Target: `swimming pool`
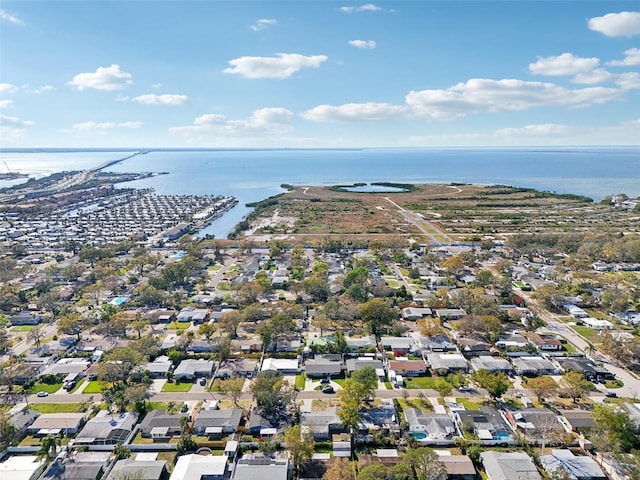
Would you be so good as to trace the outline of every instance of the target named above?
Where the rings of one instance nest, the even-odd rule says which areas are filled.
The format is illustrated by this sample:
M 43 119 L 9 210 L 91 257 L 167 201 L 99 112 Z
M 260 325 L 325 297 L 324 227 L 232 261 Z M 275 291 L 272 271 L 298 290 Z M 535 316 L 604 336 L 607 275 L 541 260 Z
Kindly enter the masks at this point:
M 128 298 L 126 297 L 115 297 L 110 303 L 113 305 L 119 306 L 126 302 Z
M 425 433 L 417 432 L 412 432 L 411 435 L 417 440 L 423 440 L 427 438 L 427 436 Z
M 186 256 L 186 252 L 177 252 L 169 257 L 169 258 L 180 259 Z

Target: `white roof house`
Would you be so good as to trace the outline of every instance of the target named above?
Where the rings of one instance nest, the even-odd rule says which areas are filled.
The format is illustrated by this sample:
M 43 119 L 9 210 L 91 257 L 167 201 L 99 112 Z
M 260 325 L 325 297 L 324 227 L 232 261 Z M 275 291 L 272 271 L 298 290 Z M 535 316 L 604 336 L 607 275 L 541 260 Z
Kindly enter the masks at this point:
M 296 373 L 300 371 L 299 359 L 285 359 L 271 358 L 267 358 L 263 360 L 262 371 L 270 370 L 274 370 L 282 372 L 294 372 Z
M 170 477 L 170 480 L 201 480 L 202 478 L 213 479 L 222 479 L 225 475 L 227 463 L 227 456 L 221 455 L 210 455 L 206 456 L 195 454 L 184 455 L 179 457 Z
M 610 321 L 606 320 L 591 318 L 583 318 L 582 320 L 586 326 L 595 330 L 600 330 L 613 329 L 613 325 Z
M 471 359 L 471 365 L 474 371 L 478 371 L 484 369 L 490 372 L 504 372 L 511 371 L 512 367 L 509 361 L 505 359 L 483 356 Z
M 542 478 L 531 458 L 524 452 L 503 452 L 487 451 L 480 454 L 481 459 L 489 480 L 541 480 Z
M 34 455 L 24 456 L 26 455 L 20 455 L 18 456 L 9 456 L 4 462 L 0 462 L 0 477 L 4 480 L 30 480 L 31 477 L 39 467 L 43 464 L 44 460 L 40 460 Z
M 174 374 L 176 378 L 190 378 L 198 376 L 206 376 L 210 375 L 214 367 L 214 362 L 209 360 L 199 359 L 198 360 L 192 359 L 186 359 L 181 361 L 179 365 L 175 368 Z

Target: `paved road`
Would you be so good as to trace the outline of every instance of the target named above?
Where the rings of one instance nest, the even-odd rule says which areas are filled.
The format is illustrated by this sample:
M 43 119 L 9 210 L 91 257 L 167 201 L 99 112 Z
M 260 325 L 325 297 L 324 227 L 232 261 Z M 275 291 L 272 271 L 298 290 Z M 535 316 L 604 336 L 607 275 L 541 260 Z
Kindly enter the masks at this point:
M 598 351 L 593 356 L 595 360 L 604 364 L 605 368 L 613 373 L 624 383 L 623 387 L 615 389 L 608 389 L 601 385 L 596 385 L 600 392 L 611 391 L 622 397 L 635 398 L 640 397 L 640 380 L 627 370 L 617 366 L 616 362 L 608 356 Z M 563 336 L 580 350 L 586 353 L 588 350 L 589 342 L 570 328 L 569 324 L 560 321 L 557 316 L 546 310 L 541 308 L 539 314 L 543 320 L 547 323 L 546 327 L 542 327 L 540 331 L 549 331 Z M 513 289 L 526 300 L 529 305 L 537 303 L 528 292 L 524 292 L 519 289 Z

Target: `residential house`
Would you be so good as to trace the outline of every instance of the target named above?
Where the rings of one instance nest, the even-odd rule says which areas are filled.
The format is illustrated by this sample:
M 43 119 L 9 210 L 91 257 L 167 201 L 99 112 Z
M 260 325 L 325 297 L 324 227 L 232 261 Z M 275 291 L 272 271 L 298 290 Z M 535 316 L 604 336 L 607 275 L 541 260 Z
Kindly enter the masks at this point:
M 153 309 L 143 314 L 142 318 L 149 321 L 150 324 L 159 324 L 157 323 L 166 324 L 171 323 L 176 317 L 176 311 L 172 309 Z
M 85 420 L 85 413 L 49 413 L 47 414 L 40 414 L 31 425 L 26 428 L 29 435 L 41 437 L 51 434 L 61 434 L 66 436 L 70 436 L 77 433 Z
M 422 360 L 405 360 L 399 359 L 389 361 L 389 370 L 392 370 L 401 375 L 410 377 L 423 375 L 427 373 L 427 367 L 426 363 Z
M 573 304 L 564 304 L 563 307 L 569 314 L 575 318 L 586 318 L 589 316 L 587 312 L 581 308 Z
M 447 480 L 475 480 L 477 477 L 477 473 L 472 461 L 467 455 L 442 455 L 437 458 L 445 466 L 447 473 Z
M 106 467 L 106 463 L 102 462 L 80 462 L 76 463 L 75 459 L 65 458 L 58 457 L 52 462 L 47 470 L 43 475 L 42 480 L 95 480 L 101 478 Z
M 346 368 L 349 375 L 355 371 L 361 369 L 365 367 L 370 367 L 374 368 L 379 378 L 384 379 L 385 375 L 384 365 L 381 360 L 365 357 L 360 357 L 356 358 L 346 359 Z
M 527 408 L 519 410 L 509 410 L 505 411 L 505 417 L 517 431 L 524 435 L 530 440 L 543 442 L 548 445 L 559 441 L 559 438 L 565 431 L 560 423 L 556 414 L 544 408 Z
M 427 443 L 432 443 L 447 444 L 452 443 L 453 439 L 457 436 L 457 430 L 451 417 L 446 414 L 441 414 L 425 413 L 418 409 L 414 408 L 409 408 L 404 410 L 405 418 L 409 426 L 409 433 L 422 442 Z
M 551 361 L 539 356 L 523 356 L 512 358 L 512 362 L 515 372 L 520 375 L 531 376 L 550 375 L 554 375 L 558 374 L 558 370 L 554 364 Z
M 36 476 L 36 471 L 44 465 L 45 461 L 37 456 L 35 455 L 10 455 L 0 463 L 0 477 L 4 480 L 28 480 Z
M 152 410 L 146 414 L 145 418 L 140 424 L 139 428 L 142 436 L 146 438 L 151 438 L 155 440 L 167 440 L 174 436 L 180 435 L 182 431 L 181 419 L 186 415 L 182 414 L 170 414 L 163 410 Z
M 511 427 L 507 424 L 498 410 L 488 405 L 477 410 L 457 410 L 452 413 L 461 430 L 472 434 L 477 437 L 480 442 L 484 444 L 509 443 L 513 440 Z
M 144 366 L 144 370 L 148 372 L 150 378 L 157 379 L 166 378 L 172 366 L 172 362 L 170 361 L 168 357 L 163 355 L 156 358 L 153 362 L 149 362 Z
M 273 480 L 287 480 L 291 477 L 293 465 L 289 461 L 288 456 L 281 456 L 274 458 L 257 454 L 245 455 L 236 463 L 231 480 L 262 480 L 266 479 Z
M 610 321 L 606 320 L 587 317 L 582 319 L 582 322 L 588 327 L 595 330 L 610 330 L 614 328 L 614 325 Z
M 316 441 L 322 441 L 329 440 L 334 433 L 338 433 L 345 430 L 337 413 L 337 407 L 329 407 L 322 411 L 314 412 L 306 412 L 302 413 L 300 424 L 303 432 L 312 434 Z
M 420 347 L 412 337 L 381 337 L 380 343 L 385 350 L 392 351 L 395 355 L 404 356 L 410 354 L 420 354 Z
M 433 337 L 420 337 L 418 341 L 422 348 L 423 352 L 439 352 L 456 351 L 457 349 L 456 345 L 444 334 L 440 334 Z
M 209 320 L 210 313 L 209 309 L 203 309 L 189 306 L 182 308 L 176 317 L 177 322 L 187 323 L 191 322 L 195 325 L 201 324 Z
M 362 432 L 371 432 L 383 429 L 384 430 L 395 433 L 400 431 L 399 419 L 398 419 L 394 404 L 391 400 L 383 400 L 381 406 L 374 406 L 365 409 L 361 409 L 359 413 L 360 419 L 358 425 L 358 429 Z
M 533 345 L 535 345 L 538 350 L 545 351 L 557 351 L 562 350 L 563 346 L 561 340 L 551 335 L 539 334 L 533 332 L 529 332 L 524 334 Z
M 481 453 L 480 457 L 486 473 L 488 480 L 543 480 L 531 458 L 524 452 L 507 452 L 487 451 Z
M 575 456 L 572 451 L 567 449 L 552 449 L 550 455 L 541 455 L 540 462 L 549 475 L 555 473 L 561 475 L 562 478 L 566 478 L 572 480 L 605 480 L 608 478 L 594 459 L 588 456 Z
M 507 373 L 513 370 L 512 366 L 508 360 L 502 358 L 486 357 L 477 357 L 470 360 L 473 371 L 476 372 L 483 369 L 488 371 L 492 373 L 499 372 Z
M 12 326 L 24 326 L 28 325 L 33 326 L 40 324 L 42 321 L 42 317 L 37 313 L 29 311 L 22 311 L 14 315 L 10 316 L 9 320 Z
M 441 376 L 445 376 L 450 373 L 459 372 L 466 372 L 468 369 L 467 361 L 463 355 L 459 353 L 434 353 L 436 352 L 427 354 L 427 360 L 432 370 Z
M 193 427 L 196 434 L 213 436 L 237 432 L 242 419 L 242 409 L 234 408 L 220 410 L 216 409 L 212 410 L 200 410 L 194 422 Z
M 131 412 L 112 414 L 106 410 L 101 410 L 98 414 L 87 422 L 82 430 L 76 436 L 75 443 L 79 445 L 113 445 L 124 442 L 131 434 L 138 417 L 137 413 Z
M 141 460 L 137 459 L 123 459 L 116 462 L 109 474 L 106 480 L 118 480 L 124 478 L 134 478 L 137 480 L 165 480 L 169 478 L 166 461 L 162 460 Z
M 174 371 L 174 375 L 177 380 L 189 381 L 199 377 L 209 377 L 211 374 L 214 367 L 214 361 L 201 359 L 186 359 L 181 361 Z
M 223 480 L 227 471 L 227 456 L 221 455 L 210 455 L 188 454 L 179 456 L 170 477 L 170 480 Z M 261 478 L 269 478 L 265 476 Z
M 9 423 L 12 425 L 15 433 L 18 438 L 22 438 L 26 434 L 28 429 L 40 415 L 38 411 L 27 408 L 21 408 L 16 411 L 10 412 L 8 416 Z
M 420 320 L 424 318 L 432 316 L 432 311 L 430 308 L 414 307 L 407 307 L 402 309 L 401 313 L 402 317 L 405 321 L 415 321 Z
M 467 359 L 471 358 L 483 356 L 490 356 L 492 349 L 492 345 L 484 339 L 476 338 L 464 337 L 460 337 L 455 340 L 460 345 L 460 350 Z
M 286 375 L 294 375 L 300 372 L 300 362 L 299 358 L 292 359 L 274 358 L 264 358 L 262 366 L 261 371 L 272 370 L 278 371 Z
M 364 336 L 362 337 L 344 337 L 347 344 L 351 352 L 358 352 L 367 351 L 371 349 L 375 349 L 377 345 L 375 337 L 371 336 Z
M 558 360 L 561 366 L 566 371 L 564 372 L 571 371 L 582 373 L 589 381 L 596 381 L 602 379 L 615 379 L 615 375 L 607 370 L 603 367 L 596 366 L 586 359 L 580 358 L 567 358 Z
M 462 309 L 460 308 L 442 308 L 434 310 L 437 317 L 444 321 L 451 320 L 457 320 L 468 314 Z
M 215 376 L 218 378 L 225 378 L 234 376 L 241 377 L 245 377 L 249 378 L 256 374 L 258 366 L 258 360 L 245 357 L 239 357 L 232 359 L 228 359 L 223 362 L 215 372 Z
M 304 368 L 307 377 L 314 378 L 326 378 L 340 375 L 344 368 L 339 356 L 337 359 L 332 357 L 327 358 L 323 357 L 317 357 L 312 360 L 306 360 Z
M 523 336 L 515 333 L 510 333 L 512 334 L 502 335 L 495 343 L 496 347 L 503 349 L 513 348 L 516 349 L 524 349 L 529 343 L 527 339 Z
M 561 410 L 562 416 L 559 420 L 572 431 L 583 434 L 587 431 L 595 426 L 592 413 L 591 411 L 578 409 L 572 410 Z

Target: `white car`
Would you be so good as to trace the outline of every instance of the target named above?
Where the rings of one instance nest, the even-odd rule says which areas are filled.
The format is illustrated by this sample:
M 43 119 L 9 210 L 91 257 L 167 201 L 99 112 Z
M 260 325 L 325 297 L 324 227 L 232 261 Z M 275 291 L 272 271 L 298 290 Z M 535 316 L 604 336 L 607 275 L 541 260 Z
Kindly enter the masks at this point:
M 49 395 L 48 392 L 44 391 L 40 391 L 37 393 L 37 397 L 47 397 Z

